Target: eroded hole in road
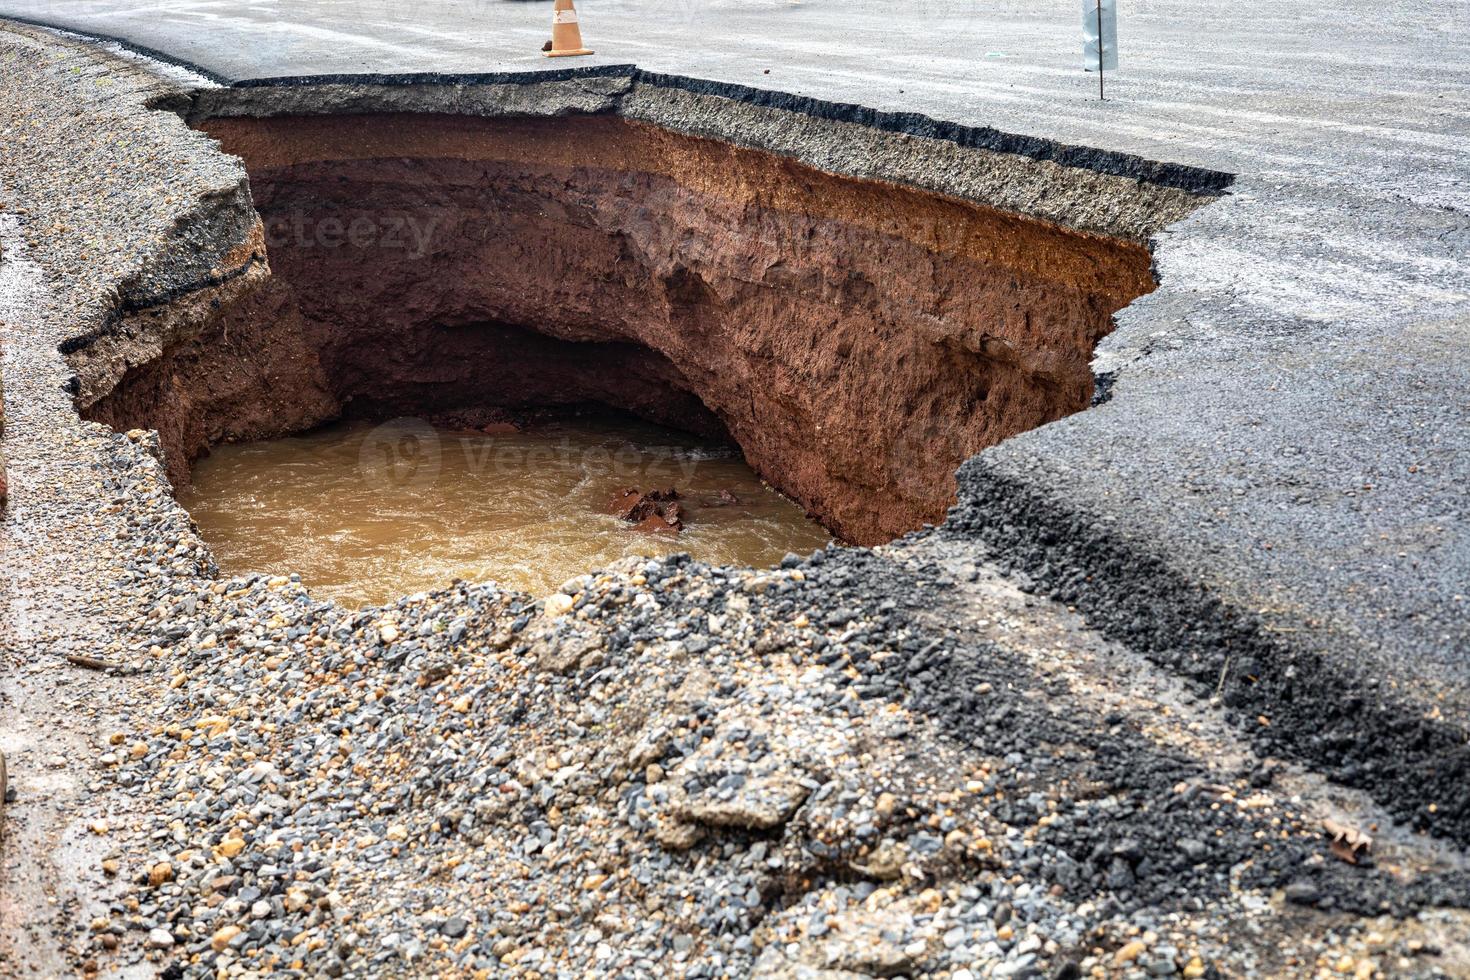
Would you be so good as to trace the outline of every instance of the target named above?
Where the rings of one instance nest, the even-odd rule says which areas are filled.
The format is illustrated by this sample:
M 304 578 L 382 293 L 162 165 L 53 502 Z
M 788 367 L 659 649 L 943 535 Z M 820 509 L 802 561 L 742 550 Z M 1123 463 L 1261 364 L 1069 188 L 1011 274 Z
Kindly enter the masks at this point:
M 180 331 L 122 369 L 84 370 L 83 411 L 114 426 L 159 428 L 174 479 L 186 482 L 192 462 L 215 445 L 308 431 L 335 420 L 542 418 L 595 405 L 736 448 L 749 474 L 724 473 L 734 497 L 755 497 L 753 480 L 764 479 L 841 540 L 872 545 L 941 518 L 954 499 L 957 464 L 980 449 L 1088 406 L 1093 388 L 1090 359 L 1114 312 L 1154 286 L 1147 247 L 910 187 L 825 173 L 782 156 L 613 116 L 502 118 L 390 114 L 208 119 L 198 126 L 244 160 L 261 222 L 252 249 L 267 260 L 219 289 L 193 332 Z M 311 507 L 334 508 L 337 498 L 306 478 L 293 505 L 288 486 L 251 498 L 252 464 L 291 472 L 298 454 L 351 457 L 368 428 L 347 428 L 285 444 L 230 452 L 205 468 L 189 503 L 197 515 L 268 505 L 288 528 L 309 525 Z M 753 550 L 716 551 L 711 557 L 758 561 L 811 545 L 814 531 L 799 514 Z M 603 430 L 577 437 L 674 447 L 684 438 Z M 481 513 L 430 493 L 423 506 L 468 508 L 446 525 L 461 529 Z M 544 491 L 570 493 L 567 470 L 547 470 Z M 594 531 L 583 564 L 594 567 L 608 552 Z M 407 565 L 418 544 L 408 534 L 399 544 Z M 689 486 L 695 499 L 723 488 Z

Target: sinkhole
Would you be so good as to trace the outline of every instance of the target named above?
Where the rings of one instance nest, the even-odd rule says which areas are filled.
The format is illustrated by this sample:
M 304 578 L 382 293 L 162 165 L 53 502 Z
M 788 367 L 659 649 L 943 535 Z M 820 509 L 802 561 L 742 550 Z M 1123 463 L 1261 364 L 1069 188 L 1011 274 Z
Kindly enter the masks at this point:
M 536 592 L 623 554 L 686 550 L 708 560 L 763 564 L 830 539 L 870 546 L 942 518 L 954 499 L 956 466 L 984 447 L 1087 407 L 1095 385 L 1089 362 L 1117 310 L 1154 287 L 1147 236 L 1203 200 L 1198 192 L 1031 157 L 865 130 L 871 167 L 998 187 L 1007 207 L 908 181 L 844 175 L 787 154 L 620 115 L 470 116 L 414 112 L 206 116 L 190 122 L 245 164 L 251 220 L 229 268 L 195 293 L 126 313 L 109 334 L 72 352 L 84 415 L 118 428 L 157 428 L 170 474 L 227 572 L 296 569 L 330 596 L 372 602 L 460 577 L 501 579 Z M 624 493 L 675 490 L 677 522 L 658 501 L 619 518 Z

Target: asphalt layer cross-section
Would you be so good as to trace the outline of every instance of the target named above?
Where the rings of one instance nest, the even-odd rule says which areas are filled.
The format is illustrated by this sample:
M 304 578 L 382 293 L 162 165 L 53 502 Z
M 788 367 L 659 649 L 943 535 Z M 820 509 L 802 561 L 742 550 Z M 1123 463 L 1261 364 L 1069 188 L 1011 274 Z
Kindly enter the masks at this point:
M 1332 726 L 1367 726 L 1408 753 L 1429 744 L 1462 757 L 1470 686 L 1470 110 L 1470 6 L 1456 0 L 1382 3 L 1362 10 L 1322 0 L 1244 0 L 1209 14 L 1186 0 L 1122 0 L 1120 70 L 1099 103 L 1095 76 L 1082 73 L 1077 5 L 926 0 L 900 5 L 863 0 L 585 0 L 580 17 L 592 64 L 619 64 L 1026 134 L 1238 175 L 1229 194 L 1162 235 L 1154 251 L 1161 288 L 1123 311 L 1095 363 L 1107 399 L 1094 409 L 1013 439 L 970 461 L 961 473 L 961 503 L 941 533 L 977 539 L 1043 590 L 1074 604 L 1102 630 L 1197 678 L 1218 675 L 1245 711 L 1299 712 L 1287 748 L 1332 759 Z M 118 0 L 0 0 L 0 14 L 120 39 L 196 66 L 227 81 L 313 74 L 525 71 L 553 67 L 537 53 L 549 30 L 549 3 L 304 0 L 285 6 L 163 0 L 143 6 Z M 1335 757 L 1336 776 L 1392 794 L 1396 781 L 1380 763 Z M 1360 705 L 1383 702 L 1433 725 L 1432 731 L 1354 717 Z M 1338 715 L 1312 718 L 1324 686 Z

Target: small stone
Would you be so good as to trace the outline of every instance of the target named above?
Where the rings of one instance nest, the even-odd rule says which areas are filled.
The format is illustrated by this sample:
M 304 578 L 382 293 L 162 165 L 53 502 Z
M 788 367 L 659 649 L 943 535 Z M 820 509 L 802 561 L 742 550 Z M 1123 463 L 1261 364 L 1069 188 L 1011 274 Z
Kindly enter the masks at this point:
M 210 941 L 211 947 L 215 952 L 222 952 L 228 947 L 231 941 L 243 931 L 240 927 L 232 924 L 221 927 L 213 934 Z
M 1114 956 L 1114 962 L 1119 965 L 1127 964 L 1138 958 L 1147 949 L 1146 944 L 1138 940 L 1133 940 L 1118 949 Z
M 213 852 L 217 857 L 230 858 L 234 858 L 243 850 L 245 843 L 242 838 L 228 838 L 213 847 Z
M 558 618 L 570 611 L 575 603 L 573 597 L 558 593 L 547 597 L 543 601 L 543 609 L 548 618 Z
M 655 838 L 663 848 L 673 851 L 684 851 L 695 845 L 704 835 L 704 829 L 697 824 L 673 819 L 662 819 L 655 828 Z
M 154 928 L 149 931 L 147 938 L 147 945 L 151 948 L 162 949 L 172 947 L 175 941 L 173 936 L 168 930 L 160 928 Z
M 896 798 L 893 793 L 884 792 L 879 794 L 874 808 L 876 813 L 881 817 L 886 818 L 891 817 L 894 812 L 896 805 Z
M 173 866 L 170 862 L 162 861 L 151 866 L 148 873 L 148 881 L 150 886 L 156 888 L 173 880 L 175 875 Z
M 1285 890 L 1285 898 L 1289 903 L 1302 905 L 1315 905 L 1320 898 L 1320 891 L 1314 884 L 1304 881 L 1298 881 L 1288 885 Z

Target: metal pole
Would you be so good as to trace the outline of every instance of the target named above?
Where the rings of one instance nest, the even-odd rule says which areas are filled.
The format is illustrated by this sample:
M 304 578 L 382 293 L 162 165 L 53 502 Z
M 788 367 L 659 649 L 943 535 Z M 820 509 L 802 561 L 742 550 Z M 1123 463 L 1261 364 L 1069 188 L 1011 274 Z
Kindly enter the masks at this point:
M 1097 16 L 1098 49 L 1099 69 L 1099 95 L 1100 101 L 1105 101 L 1104 86 L 1104 52 L 1103 21 L 1101 9 L 1101 0 L 1097 0 L 1096 12 Z

